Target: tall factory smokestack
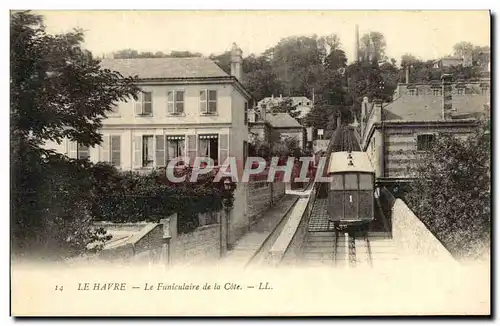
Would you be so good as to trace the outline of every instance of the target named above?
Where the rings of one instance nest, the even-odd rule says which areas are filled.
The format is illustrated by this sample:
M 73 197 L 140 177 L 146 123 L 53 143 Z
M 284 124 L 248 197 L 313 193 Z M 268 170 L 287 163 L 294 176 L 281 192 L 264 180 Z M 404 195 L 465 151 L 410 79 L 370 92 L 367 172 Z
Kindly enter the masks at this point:
M 443 120 L 446 120 L 451 119 L 452 109 L 452 85 L 451 87 L 452 81 L 452 75 L 450 74 L 444 74 L 441 76 L 442 84 L 442 94 L 443 98 L 442 107 L 442 116 Z
M 408 80 L 410 79 L 409 75 L 410 77 L 409 72 L 409 65 L 407 64 L 405 68 L 405 83 L 408 84 L 409 84 L 410 81 Z
M 358 62 L 360 60 L 359 55 L 359 27 L 356 23 L 355 28 L 355 62 Z

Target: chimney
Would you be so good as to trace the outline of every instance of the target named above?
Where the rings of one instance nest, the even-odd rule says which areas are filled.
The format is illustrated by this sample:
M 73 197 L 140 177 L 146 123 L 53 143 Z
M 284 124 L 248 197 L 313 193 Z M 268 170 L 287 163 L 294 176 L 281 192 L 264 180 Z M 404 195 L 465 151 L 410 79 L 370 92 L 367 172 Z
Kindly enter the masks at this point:
M 359 27 L 356 23 L 355 30 L 355 56 L 354 61 L 357 62 L 358 62 L 360 58 L 359 57 Z
M 378 98 L 373 99 L 373 105 L 372 110 L 374 110 L 372 115 L 370 116 L 373 117 L 373 121 L 377 122 L 382 121 L 382 114 L 383 100 Z
M 410 77 L 409 72 L 409 65 L 406 65 L 405 70 L 405 83 L 408 84 L 409 84 L 409 79 L 410 81 L 409 75 Z
M 444 74 L 441 76 L 442 84 L 442 95 L 443 99 L 442 104 L 442 116 L 443 120 L 447 120 L 451 119 L 452 109 L 452 75 L 450 74 Z
M 235 77 L 240 81 L 241 81 L 242 73 L 242 51 L 236 44 L 234 42 L 231 51 L 231 75 Z

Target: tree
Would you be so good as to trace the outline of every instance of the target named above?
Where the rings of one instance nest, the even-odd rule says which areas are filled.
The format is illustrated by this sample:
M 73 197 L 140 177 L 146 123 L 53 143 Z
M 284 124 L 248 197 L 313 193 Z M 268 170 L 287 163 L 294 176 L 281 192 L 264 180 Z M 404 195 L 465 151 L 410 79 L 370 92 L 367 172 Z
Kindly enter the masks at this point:
M 411 187 L 411 191 L 404 197 L 416 214 L 456 257 L 477 257 L 484 254 L 483 250 L 489 246 L 491 227 L 491 189 L 489 121 L 482 121 L 470 136 L 465 141 L 450 134 L 441 134 L 436 139 L 428 152 L 417 156 L 418 161 L 414 168 L 418 179 Z
M 202 57 L 202 54 L 198 52 L 182 51 L 171 51 L 170 54 L 164 53 L 162 51 L 158 51 L 154 53 L 152 52 L 140 52 L 136 50 L 130 49 L 123 49 L 113 53 L 113 57 L 116 59 L 121 59 L 144 58 L 173 58 L 196 57 Z
M 303 95 L 310 94 L 313 88 L 321 82 L 321 77 L 324 69 L 323 64 L 325 51 L 323 42 L 319 42 L 317 36 L 312 37 L 302 36 L 294 36 L 281 39 L 278 44 L 264 52 L 264 56 L 270 57 L 271 66 L 279 81 L 284 86 L 284 93 L 289 96 L 299 94 Z
M 370 60 L 385 60 L 386 58 L 385 52 L 386 46 L 386 42 L 385 37 L 382 33 L 374 31 L 370 31 L 370 32 L 363 35 L 360 40 L 360 54 L 363 58 L 370 59 L 370 54 L 374 55 Z
M 283 92 L 283 88 L 276 75 L 270 63 L 269 59 L 265 56 L 256 57 L 255 55 L 251 55 L 243 59 L 242 68 L 244 76 L 243 81 L 244 85 L 257 101 L 259 101 L 274 94 L 280 94 Z
M 83 34 L 79 29 L 67 34 L 51 35 L 46 33 L 42 17 L 28 12 L 13 12 L 11 16 L 10 72 L 11 106 L 10 115 L 12 195 L 12 228 L 14 242 L 19 246 L 52 246 L 52 248 L 66 249 L 73 253 L 84 251 L 87 244 L 101 238 L 101 231 L 92 229 L 92 218 L 89 214 L 92 189 L 89 174 L 90 162 L 70 160 L 66 157 L 43 148 L 45 141 L 61 142 L 66 138 L 86 146 L 98 145 L 102 140 L 99 130 L 102 126 L 102 121 L 111 110 L 114 103 L 136 97 L 138 90 L 133 76 L 125 78 L 116 72 L 100 68 L 99 61 L 94 59 L 91 53 L 82 48 Z
M 284 99 L 280 101 L 274 106 L 270 107 L 270 114 L 281 113 L 287 113 L 294 118 L 297 118 L 300 114 L 300 110 L 298 110 L 296 106 L 293 105 L 293 102 L 291 98 L 282 98 Z

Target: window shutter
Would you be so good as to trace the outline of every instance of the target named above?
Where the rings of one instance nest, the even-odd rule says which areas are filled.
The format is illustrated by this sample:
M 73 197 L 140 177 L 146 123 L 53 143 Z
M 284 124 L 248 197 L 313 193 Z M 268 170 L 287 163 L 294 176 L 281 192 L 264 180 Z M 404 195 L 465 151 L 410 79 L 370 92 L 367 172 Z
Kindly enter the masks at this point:
M 248 123 L 248 104 L 247 100 L 244 104 L 244 124 L 247 125 Z
M 196 157 L 197 156 L 197 152 L 196 135 L 187 135 L 187 152 L 189 159 L 189 165 L 193 165 Z
M 105 162 L 109 162 L 110 160 L 110 146 L 109 135 L 103 135 L 103 140 L 101 144 L 101 150 L 100 157 L 100 161 Z
M 69 158 L 76 159 L 77 157 L 77 142 L 69 140 L 68 141 L 68 156 Z
M 143 97 L 142 106 L 143 104 L 142 111 L 145 114 L 152 115 L 153 113 L 152 93 L 152 92 L 147 92 L 142 94 Z
M 219 134 L 219 165 L 223 165 L 229 154 L 229 139 L 228 134 Z
M 212 90 L 208 91 L 208 112 L 211 113 L 216 113 L 217 111 L 217 91 L 215 90 Z
M 142 166 L 142 137 L 140 136 L 134 136 L 134 142 L 133 146 L 134 150 L 134 155 L 133 166 L 134 168 L 138 168 Z
M 208 97 L 207 90 L 201 90 L 200 93 L 200 112 L 203 113 L 207 113 L 207 109 L 208 107 L 207 105 L 208 101 Z
M 165 136 L 163 135 L 156 135 L 156 158 L 155 156 L 156 162 L 156 166 L 161 167 L 165 166 Z
M 178 114 L 182 114 L 184 111 L 184 91 L 176 91 L 175 98 L 175 112 Z
M 110 151 L 111 156 L 110 154 L 111 163 L 117 167 L 119 167 L 121 163 L 121 136 L 117 135 L 113 136 L 110 136 L 110 142 L 111 146 Z
M 167 94 L 167 113 L 169 114 L 173 114 L 175 113 L 174 108 L 174 91 L 168 91 Z
M 138 99 L 136 100 L 134 104 L 135 104 L 135 115 L 141 115 L 143 112 L 142 108 L 143 94 L 141 90 L 138 95 Z

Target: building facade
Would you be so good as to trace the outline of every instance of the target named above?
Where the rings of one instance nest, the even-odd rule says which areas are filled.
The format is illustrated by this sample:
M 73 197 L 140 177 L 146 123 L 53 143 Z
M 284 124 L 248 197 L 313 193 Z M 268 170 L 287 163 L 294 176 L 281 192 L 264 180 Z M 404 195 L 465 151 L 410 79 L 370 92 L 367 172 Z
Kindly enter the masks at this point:
M 477 120 L 488 114 L 490 103 L 490 90 L 489 83 L 454 83 L 444 80 L 438 84 L 399 84 L 394 99 L 391 103 L 374 102 L 370 103 L 366 98 L 362 105 L 362 120 L 360 124 L 361 144 L 362 150 L 367 152 L 375 169 L 378 183 L 395 184 L 411 180 L 414 176 L 411 164 L 418 163 L 418 153 L 425 151 L 435 138 L 437 133 L 449 132 L 459 137 L 467 137 L 476 124 Z
M 104 59 L 101 63 L 101 67 L 120 72 L 124 76 L 139 76 L 138 86 L 142 89 L 137 99 L 117 103 L 108 118 L 104 120 L 102 129 L 103 141 L 100 146 L 90 148 L 68 141 L 59 144 L 49 142 L 46 146 L 68 155 L 73 158 L 88 158 L 94 162 L 109 162 L 120 169 L 147 172 L 154 168 L 165 167 L 171 159 L 181 157 L 186 164 L 193 164 L 196 157 L 210 157 L 216 166 L 222 165 L 227 157 L 235 157 L 239 170 L 243 167 L 248 135 L 247 112 L 249 105 L 253 105 L 251 96 L 240 83 L 241 75 L 241 50 L 233 45 L 232 54 L 231 76 L 227 74 L 211 60 L 199 57 L 193 58 L 151 58 L 129 59 Z M 244 185 L 240 183 L 236 190 L 234 211 L 238 212 L 231 221 L 233 229 L 241 227 L 245 224 L 246 199 Z

